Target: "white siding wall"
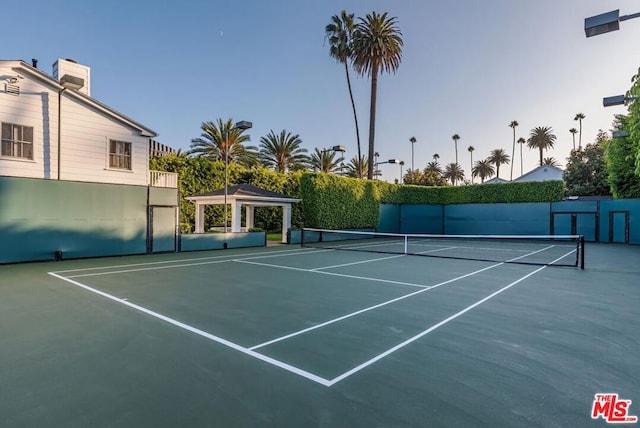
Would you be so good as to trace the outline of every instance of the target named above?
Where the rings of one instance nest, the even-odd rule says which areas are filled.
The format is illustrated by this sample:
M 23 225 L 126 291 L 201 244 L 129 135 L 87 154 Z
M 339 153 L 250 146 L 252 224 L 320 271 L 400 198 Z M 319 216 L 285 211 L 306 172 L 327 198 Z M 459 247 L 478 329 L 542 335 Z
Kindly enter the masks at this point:
M 96 110 L 90 108 L 70 95 L 63 93 L 62 108 L 62 135 L 61 180 L 68 180 L 123 184 L 146 185 L 148 178 L 148 137 L 141 137 L 138 132 Z M 25 78 L 19 81 L 21 94 L 17 96 L 5 93 L 4 81 L 7 77 L 16 75 L 15 70 L 0 67 L 0 121 L 34 127 L 34 161 L 26 161 L 0 157 L 0 175 L 52 179 L 57 179 L 58 155 L 58 92 L 22 73 Z M 108 165 L 108 139 L 115 139 L 132 143 L 132 171 L 109 170 Z

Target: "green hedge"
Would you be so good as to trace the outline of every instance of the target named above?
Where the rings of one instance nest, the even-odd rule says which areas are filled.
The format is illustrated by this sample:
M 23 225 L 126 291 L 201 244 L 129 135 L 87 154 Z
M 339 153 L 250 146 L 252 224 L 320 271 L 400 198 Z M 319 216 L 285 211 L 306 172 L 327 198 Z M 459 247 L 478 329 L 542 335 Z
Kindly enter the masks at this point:
M 300 184 L 300 195 L 303 200 L 303 210 L 304 226 L 309 227 L 339 229 L 377 227 L 379 216 L 379 207 L 380 197 L 379 182 L 356 179 L 321 173 L 308 173 L 301 176 Z
M 426 187 L 422 186 L 402 186 L 380 183 L 382 196 L 381 202 L 391 204 L 454 204 L 477 203 L 506 203 L 529 202 L 548 202 L 561 200 L 564 192 L 563 181 L 547 181 L 543 182 L 502 183 L 488 184 L 482 184 L 467 186 Z
M 302 199 L 302 203 L 293 204 L 292 223 L 294 228 L 303 226 L 310 227 L 342 229 L 353 228 L 374 228 L 378 226 L 380 203 L 391 204 L 453 204 L 476 203 L 545 202 L 562 200 L 563 192 L 563 181 L 485 184 L 481 185 L 432 187 L 390 184 L 385 182 L 363 180 L 322 173 L 279 173 L 263 168 L 246 168 L 231 162 L 228 169 L 230 186 L 240 183 L 250 183 L 262 188 Z M 180 193 L 182 197 L 224 188 L 224 163 L 183 156 L 152 158 L 150 164 L 152 170 L 175 172 L 179 173 Z M 265 230 L 280 230 L 282 218 L 281 208 L 257 207 L 255 214 L 255 226 Z M 195 217 L 194 204 L 182 198 L 180 202 L 181 216 L 181 229 L 186 232 L 193 230 Z M 208 206 L 206 210 L 205 230 L 223 224 L 223 210 L 221 206 Z

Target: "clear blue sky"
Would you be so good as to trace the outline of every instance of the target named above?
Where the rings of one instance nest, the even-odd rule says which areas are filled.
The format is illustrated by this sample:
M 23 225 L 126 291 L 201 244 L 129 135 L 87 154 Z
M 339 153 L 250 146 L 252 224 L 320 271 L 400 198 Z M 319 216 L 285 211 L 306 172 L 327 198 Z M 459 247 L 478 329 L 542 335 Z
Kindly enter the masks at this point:
M 626 112 L 625 107 L 602 108 L 602 97 L 625 93 L 640 65 L 637 46 L 640 39 L 640 19 L 623 22 L 620 31 L 588 39 L 583 34 L 584 17 L 618 9 L 625 15 L 640 11 L 638 0 L 583 0 L 576 2 L 549 0 L 484 0 L 436 1 L 330 0 L 307 2 L 288 0 L 262 0 L 159 2 L 150 0 L 97 2 L 71 0 L 63 3 L 31 1 L 28 10 L 17 4 L 7 4 L 3 10 L 15 18 L 4 21 L 2 59 L 39 59 L 39 67 L 49 73 L 56 58 L 72 58 L 92 69 L 92 96 L 159 133 L 158 141 L 176 148 L 188 149 L 191 139 L 200 135 L 200 123 L 217 118 L 252 121 L 255 127 L 249 131 L 254 146 L 267 132 L 285 129 L 300 136 L 307 150 L 341 144 L 347 147 L 347 159 L 356 156 L 355 132 L 343 68 L 329 57 L 323 31 L 331 16 L 345 9 L 361 17 L 374 10 L 396 16 L 405 42 L 401 66 L 395 75 L 382 75 L 379 82 L 376 148 L 382 159 L 397 158 L 411 164 L 410 136 L 416 136 L 415 164 L 422 169 L 436 152 L 443 164 L 455 161 L 453 133 L 459 133 L 459 162 L 469 177 L 469 145 L 475 146 L 474 160 L 487 157 L 491 149 L 503 148 L 511 155 L 512 131 L 507 125 L 514 119 L 520 123 L 515 136 L 527 138 L 532 127 L 551 126 L 558 138 L 556 148 L 546 153 L 564 163 L 572 145 L 570 128 L 579 126 L 573 119 L 577 112 L 584 113 L 582 144 L 593 141 L 598 129 L 610 130 L 613 114 Z M 353 77 L 364 153 L 368 139 L 370 83 L 366 78 Z M 524 147 L 525 172 L 536 165 L 538 154 Z M 383 165 L 383 178 L 390 181 L 399 176 L 398 165 Z M 501 177 L 509 178 L 508 167 L 501 168 Z M 513 177 L 519 175 L 518 153 Z

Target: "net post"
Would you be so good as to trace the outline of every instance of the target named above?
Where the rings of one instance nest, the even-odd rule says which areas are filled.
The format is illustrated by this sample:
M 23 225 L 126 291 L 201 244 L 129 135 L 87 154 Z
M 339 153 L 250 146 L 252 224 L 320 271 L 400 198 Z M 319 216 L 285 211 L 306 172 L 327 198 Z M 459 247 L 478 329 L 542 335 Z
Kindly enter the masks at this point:
M 301 230 L 301 248 L 304 247 L 304 241 L 305 243 L 304 235 L 305 231 L 304 233 L 304 227 L 302 227 Z
M 585 262 L 585 239 L 583 235 L 581 235 L 579 239 L 580 257 L 580 267 L 583 271 L 584 270 Z
M 404 238 L 404 254 L 407 255 L 408 253 L 408 235 L 405 235 Z

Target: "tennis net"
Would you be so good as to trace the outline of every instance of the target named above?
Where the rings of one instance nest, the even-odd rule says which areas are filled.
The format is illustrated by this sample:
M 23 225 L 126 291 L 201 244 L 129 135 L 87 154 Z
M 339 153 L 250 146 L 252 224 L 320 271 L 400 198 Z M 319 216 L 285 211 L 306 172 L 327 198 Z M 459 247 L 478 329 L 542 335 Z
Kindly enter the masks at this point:
M 304 228 L 301 235 L 301 244 L 304 247 L 394 254 L 400 254 L 433 257 L 537 265 L 570 266 L 584 268 L 584 237 L 580 235 L 444 235 L 418 234 L 404 234 Z

